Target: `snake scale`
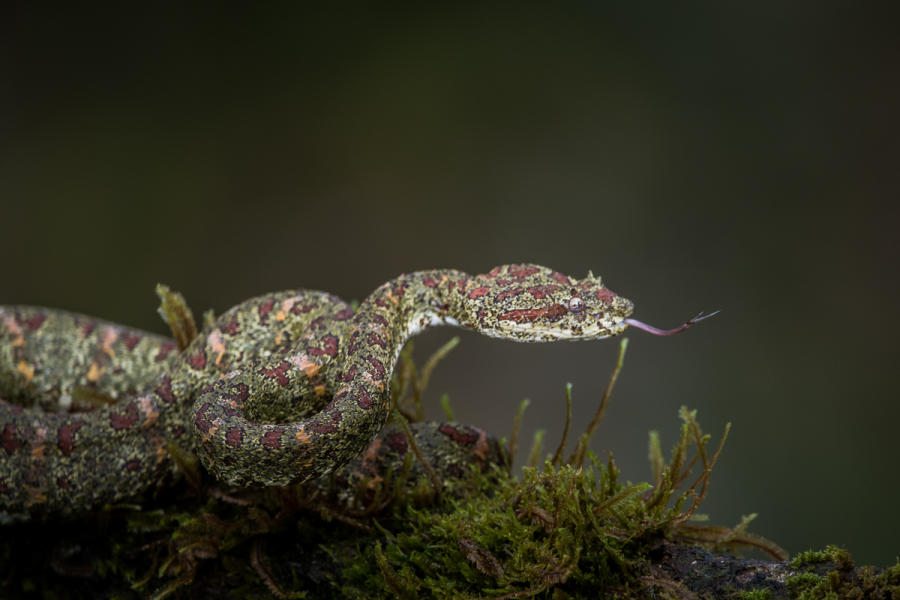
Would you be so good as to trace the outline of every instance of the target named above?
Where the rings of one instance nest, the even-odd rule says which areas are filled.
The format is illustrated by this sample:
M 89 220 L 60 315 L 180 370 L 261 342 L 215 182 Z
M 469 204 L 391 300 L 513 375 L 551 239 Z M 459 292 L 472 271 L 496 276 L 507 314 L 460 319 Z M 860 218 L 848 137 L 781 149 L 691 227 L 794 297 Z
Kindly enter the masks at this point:
M 0 306 L 0 521 L 75 514 L 150 492 L 169 483 L 179 470 L 172 457 L 174 448 L 195 452 L 214 477 L 234 485 L 280 486 L 314 479 L 386 447 L 406 452 L 405 434 L 395 429 L 381 431 L 390 413 L 391 376 L 401 348 L 410 337 L 434 325 L 458 325 L 489 336 L 527 342 L 606 338 L 634 325 L 661 335 L 686 329 L 695 319 L 674 330 L 662 331 L 632 319 L 633 304 L 609 290 L 592 274 L 581 281 L 537 264 L 502 265 L 475 277 L 457 270 L 430 270 L 401 275 L 377 288 L 355 311 L 341 299 L 320 291 L 298 290 L 266 294 L 234 306 L 209 324 L 181 353 L 170 339 L 95 319 L 52 309 Z M 499 461 L 502 454 L 495 439 L 474 427 L 447 423 L 418 425 L 414 435 L 434 458 L 439 473 L 457 474 L 467 461 Z M 92 395 L 114 400 L 99 407 L 90 402 Z

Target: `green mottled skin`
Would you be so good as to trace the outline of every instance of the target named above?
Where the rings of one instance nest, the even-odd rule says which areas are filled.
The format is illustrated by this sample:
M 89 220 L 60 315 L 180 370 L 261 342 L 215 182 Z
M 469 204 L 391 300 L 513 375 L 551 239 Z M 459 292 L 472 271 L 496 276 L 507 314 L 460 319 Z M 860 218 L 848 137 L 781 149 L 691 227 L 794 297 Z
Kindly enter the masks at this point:
M 604 287 L 596 277 L 577 280 L 537 265 L 506 265 L 476 277 L 454 270 L 432 270 L 403 275 L 377 288 L 354 313 L 344 301 L 324 293 L 304 290 L 280 292 L 248 300 L 222 314 L 180 353 L 164 338 L 60 311 L 22 307 L 0 308 L 0 518 L 79 512 L 145 493 L 167 483 L 176 471 L 170 452 L 173 446 L 196 452 L 207 469 L 221 480 L 238 485 L 284 485 L 312 480 L 356 460 L 353 467 L 340 470 L 336 476 L 353 483 L 387 451 L 401 457 L 406 451 L 406 438 L 394 430 L 378 435 L 390 413 L 390 378 L 400 350 L 409 337 L 435 324 L 459 325 L 491 336 L 524 341 L 604 338 L 624 330 L 633 305 Z M 419 424 L 413 435 L 443 474 L 462 474 L 464 462 L 501 462 L 497 442 L 476 428 L 452 424 Z

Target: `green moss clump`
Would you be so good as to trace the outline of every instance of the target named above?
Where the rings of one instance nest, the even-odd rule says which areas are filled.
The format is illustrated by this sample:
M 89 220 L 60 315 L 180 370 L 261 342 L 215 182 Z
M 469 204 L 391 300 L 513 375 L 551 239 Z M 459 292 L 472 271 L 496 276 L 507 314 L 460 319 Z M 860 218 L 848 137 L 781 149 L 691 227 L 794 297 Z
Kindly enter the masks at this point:
M 507 476 L 479 493 L 449 501 L 443 511 L 407 508 L 403 530 L 387 533 L 382 543 L 362 550 L 361 561 L 372 568 L 361 571 L 355 563 L 345 572 L 347 583 L 342 590 L 349 597 L 372 597 L 375 589 L 382 597 L 455 598 L 486 595 L 490 597 L 521 593 L 534 594 L 564 584 L 569 593 L 626 586 L 641 569 L 637 566 L 635 554 L 631 551 L 654 524 L 643 509 L 640 497 L 649 485 L 627 486 L 618 484 L 618 472 L 612 462 L 583 471 L 567 465 L 557 469 L 548 462 L 543 471 L 527 468 L 521 482 Z
M 814 597 L 809 594 L 820 585 L 823 579 L 814 573 L 802 573 L 788 578 L 785 582 L 790 594 L 790 598 L 797 598 L 810 599 Z
M 848 551 L 835 546 L 827 546 L 825 550 L 817 551 L 812 550 L 799 553 L 794 556 L 788 565 L 792 568 L 799 569 L 813 565 L 824 563 L 836 563 L 840 569 L 852 568 L 853 564 L 852 557 Z
M 900 561 L 893 566 L 885 569 L 878 569 L 871 567 L 856 569 L 851 555 L 845 550 L 831 545 L 820 551 L 809 551 L 798 554 L 788 565 L 802 572 L 788 578 L 785 582 L 792 599 L 803 600 L 834 600 L 847 598 L 852 599 L 895 600 L 900 597 Z
M 702 530 L 709 544 L 723 543 L 738 546 L 746 541 L 741 532 L 718 527 L 705 531 L 700 525 L 686 523 L 705 494 L 707 480 L 718 453 L 708 454 L 705 447 L 710 438 L 701 433 L 693 412 L 682 409 L 683 431 L 669 462 L 659 465 L 659 485 L 622 483 L 612 456 L 603 464 L 588 452 L 589 466 L 555 463 L 549 458 L 542 468 L 526 467 L 520 480 L 503 471 L 494 473 L 490 481 L 476 471 L 472 473 L 473 493 L 451 496 L 442 507 L 404 508 L 394 515 L 400 529 L 381 528 L 384 537 L 375 544 L 361 543 L 358 556 L 343 568 L 342 594 L 352 598 L 406 597 L 417 598 L 519 597 L 553 592 L 571 598 L 594 598 L 599 591 L 627 595 L 650 583 L 673 589 L 681 587 L 677 582 L 650 577 L 649 550 L 664 537 L 678 540 L 684 534 L 696 539 Z M 700 475 L 678 493 L 679 484 L 687 482 L 695 460 L 703 465 Z M 689 460 L 691 446 L 697 453 Z

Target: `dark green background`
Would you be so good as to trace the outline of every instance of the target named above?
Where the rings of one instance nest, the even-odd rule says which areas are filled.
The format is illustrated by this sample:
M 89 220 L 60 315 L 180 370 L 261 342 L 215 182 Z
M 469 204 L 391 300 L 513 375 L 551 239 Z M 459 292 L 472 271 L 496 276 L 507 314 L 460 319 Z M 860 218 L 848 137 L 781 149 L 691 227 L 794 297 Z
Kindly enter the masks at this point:
M 895 13 L 861 2 L 765 2 L 706 6 L 579 3 L 402 11 L 348 2 L 323 12 L 269 7 L 240 14 L 187 8 L 131 8 L 124 12 L 39 12 L 7 7 L 0 30 L 0 256 L 3 262 L 0 302 L 60 306 L 161 332 L 152 286 L 161 280 L 184 292 L 195 309 L 223 309 L 252 295 L 292 287 L 319 288 L 356 300 L 401 271 L 450 266 L 478 273 L 504 262 L 534 261 L 583 277 L 589 268 L 637 304 L 637 317 L 667 328 L 702 310 L 722 309 L 722 315 L 674 339 L 633 332 L 626 367 L 594 448 L 613 450 L 628 479 L 647 479 L 646 431 L 658 427 L 668 449 L 677 433 L 677 408 L 688 403 L 714 435 L 730 420 L 735 424 L 705 507 L 714 523 L 735 524 L 743 513 L 760 512 L 753 529 L 796 551 L 831 543 L 847 546 L 861 561 L 889 565 L 900 552 L 898 356 L 898 52 Z M 436 395 L 449 390 L 460 419 L 506 435 L 521 397 L 533 399 L 525 429 L 546 428 L 551 450 L 563 429 L 563 383 L 574 381 L 577 428 L 590 418 L 616 354 L 616 342 L 525 346 L 463 334 L 463 343 L 432 380 L 431 415 L 438 416 Z M 419 350 L 433 348 L 452 334 L 443 330 L 421 338 Z

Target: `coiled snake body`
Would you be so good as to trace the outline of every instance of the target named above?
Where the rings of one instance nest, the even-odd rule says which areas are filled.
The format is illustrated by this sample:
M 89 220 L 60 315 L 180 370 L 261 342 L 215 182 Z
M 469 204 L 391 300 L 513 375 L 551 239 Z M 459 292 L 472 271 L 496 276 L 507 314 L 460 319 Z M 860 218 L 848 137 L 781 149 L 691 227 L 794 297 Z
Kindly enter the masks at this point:
M 593 275 L 579 281 L 542 266 L 504 265 L 477 277 L 453 270 L 434 270 L 402 275 L 376 289 L 354 312 L 343 300 L 321 292 L 301 290 L 275 293 L 248 300 L 223 313 L 181 353 L 165 338 L 62 311 L 22 307 L 0 307 L 0 516 L 27 518 L 34 515 L 79 512 L 144 493 L 166 483 L 177 469 L 171 457 L 172 445 L 197 453 L 208 470 L 229 484 L 285 485 L 325 475 L 356 457 L 377 437 L 390 413 L 390 378 L 400 350 L 408 338 L 433 325 L 457 325 L 491 336 L 523 341 L 603 338 L 620 333 L 631 323 L 632 303 L 610 291 Z M 416 435 L 441 438 L 440 444 L 462 447 L 459 456 L 485 456 L 486 436 L 477 429 L 453 425 L 429 425 Z M 91 393 L 117 400 L 101 409 L 83 405 Z

